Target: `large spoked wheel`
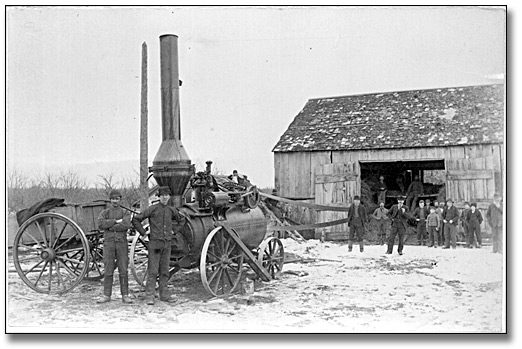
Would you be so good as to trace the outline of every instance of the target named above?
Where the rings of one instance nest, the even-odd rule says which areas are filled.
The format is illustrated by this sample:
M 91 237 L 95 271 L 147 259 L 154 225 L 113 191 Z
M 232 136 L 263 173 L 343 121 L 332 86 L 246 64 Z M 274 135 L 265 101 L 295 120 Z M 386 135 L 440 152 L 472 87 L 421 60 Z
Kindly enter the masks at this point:
M 141 236 L 137 231 L 131 243 L 130 260 L 130 270 L 137 283 L 142 286 L 146 285 L 147 274 L 148 270 L 148 259 L 149 253 L 148 249 L 149 243 L 149 225 L 143 226 L 147 232 L 146 236 Z M 169 269 L 169 281 L 174 274 L 180 270 L 180 268 L 177 263 L 177 258 L 171 257 Z
M 262 265 L 267 271 L 273 279 L 278 278 L 282 271 L 284 262 L 284 248 L 281 240 L 275 237 L 270 237 L 262 242 L 259 248 L 258 259 L 258 263 Z
M 215 296 L 222 296 L 231 293 L 238 285 L 240 281 L 244 256 L 234 240 L 229 236 L 227 231 L 221 227 L 217 227 L 208 235 L 203 246 L 200 261 L 200 275 L 204 288 L 210 293 Z
M 63 215 L 51 212 L 34 215 L 22 225 L 16 234 L 13 246 L 13 258 L 15 267 L 22 280 L 32 289 L 40 293 L 53 294 L 63 294 L 75 288 L 85 276 L 89 267 L 89 244 L 82 230 L 74 221 Z
M 89 266 L 87 272 L 85 276 L 85 280 L 99 280 L 103 278 L 104 274 L 103 248 L 103 232 L 95 232 L 87 235 L 87 239 L 89 246 L 90 255 L 89 262 Z

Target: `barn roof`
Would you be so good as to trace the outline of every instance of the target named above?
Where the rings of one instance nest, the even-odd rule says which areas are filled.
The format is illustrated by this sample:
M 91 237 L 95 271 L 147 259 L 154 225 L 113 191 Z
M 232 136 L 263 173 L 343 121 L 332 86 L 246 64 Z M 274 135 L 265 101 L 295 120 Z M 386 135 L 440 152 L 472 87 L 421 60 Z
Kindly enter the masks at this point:
M 487 85 L 380 93 L 326 98 L 310 99 L 293 121 L 273 149 L 273 152 L 343 150 L 444 146 L 475 144 L 502 143 L 504 124 L 504 84 Z

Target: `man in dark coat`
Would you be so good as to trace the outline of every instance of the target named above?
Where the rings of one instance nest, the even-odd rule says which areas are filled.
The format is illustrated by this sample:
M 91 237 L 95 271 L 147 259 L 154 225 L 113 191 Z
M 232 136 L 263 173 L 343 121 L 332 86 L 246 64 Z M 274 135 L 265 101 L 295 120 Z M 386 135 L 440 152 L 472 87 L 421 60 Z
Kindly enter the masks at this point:
M 388 212 L 388 216 L 392 221 L 391 231 L 388 240 L 388 245 L 386 254 L 392 254 L 395 238 L 398 234 L 399 241 L 398 244 L 398 251 L 399 255 L 403 255 L 404 239 L 404 235 L 406 231 L 408 224 L 408 219 L 414 218 L 409 214 L 407 206 L 404 205 L 405 196 L 399 196 L 397 204 L 392 206 Z
M 353 203 L 350 207 L 348 213 L 349 238 L 348 249 L 350 253 L 352 250 L 353 242 L 356 237 L 360 247 L 360 252 L 364 252 L 364 244 L 363 240 L 367 222 L 367 213 L 365 208 L 360 202 L 360 198 L 357 194 L 354 198 Z
M 428 209 L 424 206 L 424 200 L 420 200 L 419 203 L 419 207 L 416 208 L 413 215 L 414 216 L 417 223 L 417 238 L 418 244 L 419 246 L 424 245 L 424 239 L 427 238 L 426 235 L 426 219 L 429 213 Z
M 171 193 L 169 187 L 159 187 L 159 196 L 160 202 L 149 207 L 132 219 L 132 224 L 139 233 L 143 236 L 147 233 L 141 223 L 144 219 L 149 219 L 150 232 L 147 279 L 146 284 L 146 303 L 149 305 L 154 305 L 154 293 L 156 282 L 159 273 L 159 292 L 160 300 L 166 302 L 176 302 L 168 295 L 167 286 L 169 277 L 169 273 L 171 249 L 171 242 L 173 234 L 173 230 L 182 227 L 185 221 L 184 217 L 179 213 L 178 209 L 168 204 Z
M 486 215 L 487 220 L 492 229 L 492 235 L 493 253 L 503 253 L 503 208 L 500 195 L 495 192 L 494 198 L 494 202 L 489 205 Z
M 407 197 L 406 202 L 406 207 L 407 205 L 410 209 L 410 213 L 411 211 L 412 213 L 416 206 L 417 201 L 420 195 L 423 195 L 424 191 L 423 185 L 419 178 L 419 176 L 415 176 L 413 181 L 408 188 L 406 194 Z
M 471 248 L 473 247 L 473 239 L 476 238 L 476 247 L 481 249 L 482 243 L 480 226 L 483 221 L 482 213 L 477 209 L 477 203 L 473 202 L 470 206 L 470 210 L 467 216 L 467 221 L 470 238 L 468 241 L 469 245 L 468 247 Z
M 120 289 L 123 303 L 133 303 L 129 296 L 128 279 L 128 250 L 127 231 L 131 226 L 131 219 L 130 212 L 120 207 L 122 194 L 117 190 L 112 190 L 109 194 L 110 200 L 110 207 L 102 211 L 97 220 L 99 229 L 104 231 L 103 255 L 104 263 L 104 295 L 96 302 L 101 303 L 105 303 L 111 300 L 113 281 L 113 275 L 116 265 L 119 273 Z
M 457 226 L 459 219 L 459 213 L 457 208 L 453 204 L 453 200 L 447 198 L 446 202 L 446 206 L 444 210 L 442 215 L 444 226 L 444 245 L 443 249 L 449 249 L 451 244 L 452 249 L 456 249 Z

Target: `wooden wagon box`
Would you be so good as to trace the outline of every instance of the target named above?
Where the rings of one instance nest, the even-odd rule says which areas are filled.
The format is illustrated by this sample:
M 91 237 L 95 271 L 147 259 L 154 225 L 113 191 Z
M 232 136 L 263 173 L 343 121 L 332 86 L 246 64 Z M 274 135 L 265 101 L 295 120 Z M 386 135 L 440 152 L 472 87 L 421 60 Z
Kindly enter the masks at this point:
M 58 207 L 51 210 L 52 211 L 63 215 L 71 219 L 80 226 L 84 233 L 90 232 L 98 229 L 97 224 L 97 219 L 100 213 L 106 208 L 106 204 L 102 202 L 98 202 L 96 203 L 72 204 L 68 204 L 63 207 Z

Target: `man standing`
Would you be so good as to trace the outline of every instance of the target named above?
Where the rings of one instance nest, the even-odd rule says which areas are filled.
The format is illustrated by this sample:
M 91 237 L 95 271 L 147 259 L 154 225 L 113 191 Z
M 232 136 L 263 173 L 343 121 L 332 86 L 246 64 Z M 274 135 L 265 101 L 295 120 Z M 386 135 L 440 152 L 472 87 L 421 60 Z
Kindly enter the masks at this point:
M 489 205 L 486 215 L 488 222 L 492 229 L 492 235 L 493 253 L 503 253 L 503 209 L 500 195 L 495 192 L 494 198 L 494 202 Z
M 143 236 L 147 233 L 141 224 L 142 221 L 148 218 L 150 227 L 150 236 L 148 250 L 148 271 L 146 285 L 146 303 L 149 305 L 154 305 L 154 291 L 159 272 L 159 292 L 160 300 L 166 302 L 176 302 L 168 294 L 167 289 L 167 285 L 169 277 L 169 272 L 171 248 L 171 242 L 174 225 L 183 226 L 185 219 L 179 212 L 177 208 L 168 205 L 171 193 L 169 187 L 159 187 L 159 203 L 150 206 L 132 219 L 132 223 L 136 230 Z
M 417 222 L 417 238 L 418 244 L 419 246 L 424 245 L 424 240 L 426 236 L 426 219 L 429 213 L 425 207 L 424 206 L 424 201 L 420 199 L 419 203 L 419 207 L 415 209 L 414 214 L 414 216 Z
M 443 249 L 450 249 L 450 244 L 453 249 L 456 249 L 457 223 L 458 225 L 459 214 L 458 209 L 453 205 L 453 201 L 450 199 L 446 199 L 446 207 L 443 212 L 444 234 L 445 240 L 445 244 Z
M 464 204 L 464 208 L 461 213 L 460 217 L 460 221 L 461 221 L 464 233 L 464 235 L 466 239 L 466 247 L 468 248 L 472 248 L 473 246 L 473 235 L 469 235 L 468 218 L 469 218 L 470 206 L 469 202 L 465 202 Z
M 388 211 L 389 210 L 384 207 L 384 201 L 380 201 L 379 204 L 380 205 L 373 213 L 372 217 L 376 220 L 377 224 L 378 234 L 379 245 L 383 245 L 386 239 L 386 228 L 388 219 L 387 215 Z
M 379 178 L 378 189 L 378 203 L 382 202 L 385 203 L 386 197 L 387 186 L 384 181 L 384 177 L 382 174 Z
M 477 208 L 477 204 L 474 202 L 471 204 L 469 213 L 467 217 L 468 227 L 470 238 L 467 242 L 471 245 L 467 247 L 472 248 L 473 244 L 474 236 L 476 239 L 477 244 L 476 247 L 481 249 L 482 242 L 480 228 L 480 224 L 484 221 L 480 211 Z
M 353 199 L 353 203 L 350 207 L 348 211 L 349 240 L 348 247 L 348 251 L 351 252 L 352 250 L 353 242 L 356 237 L 360 247 L 360 252 L 364 252 L 364 241 L 363 243 L 365 229 L 367 221 L 367 215 L 366 210 L 364 206 L 360 204 L 360 198 L 357 194 Z
M 103 253 L 104 267 L 104 295 L 96 302 L 101 303 L 105 303 L 111 300 L 113 281 L 113 273 L 117 265 L 119 275 L 120 289 L 123 303 L 133 303 L 129 296 L 128 279 L 128 253 L 127 230 L 131 227 L 130 216 L 130 212 L 120 207 L 122 195 L 119 190 L 111 190 L 109 194 L 110 202 L 110 207 L 102 211 L 97 220 L 99 229 L 104 231 Z
M 427 228 L 429 237 L 429 243 L 428 247 L 434 247 L 436 248 L 439 244 L 438 237 L 440 228 L 440 224 L 441 220 L 439 215 L 435 212 L 435 207 L 431 206 L 430 210 L 430 214 L 427 216 L 426 223 Z
M 439 215 L 440 221 L 440 223 L 438 241 L 439 246 L 443 246 L 444 244 L 444 228 L 443 217 L 444 207 L 444 203 L 442 200 L 440 203 L 436 200 L 435 199 L 434 205 L 436 209 L 435 212 Z
M 398 204 L 392 206 L 388 212 L 388 216 L 392 221 L 392 225 L 390 235 L 388 239 L 388 245 L 386 254 L 392 254 L 393 247 L 395 238 L 398 234 L 399 239 L 398 246 L 398 251 L 399 255 L 403 254 L 404 235 L 406 231 L 408 223 L 407 222 L 409 218 L 412 218 L 408 211 L 407 207 L 404 204 L 404 197 L 399 195 L 398 199 Z
M 406 193 L 407 198 L 406 202 L 406 206 L 408 206 L 409 207 L 411 212 L 413 211 L 416 206 L 417 199 L 418 199 L 420 195 L 423 195 L 424 191 L 423 186 L 419 179 L 418 175 L 414 177 L 414 181 L 410 184 Z

